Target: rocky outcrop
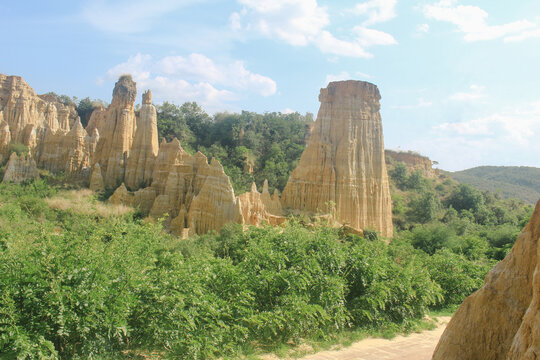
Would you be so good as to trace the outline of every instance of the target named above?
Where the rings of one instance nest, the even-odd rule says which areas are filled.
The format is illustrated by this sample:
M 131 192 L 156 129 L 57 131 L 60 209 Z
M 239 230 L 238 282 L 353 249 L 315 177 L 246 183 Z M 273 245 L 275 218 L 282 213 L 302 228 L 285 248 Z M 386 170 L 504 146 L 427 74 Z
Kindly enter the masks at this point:
M 150 185 L 152 178 L 153 167 L 159 148 L 157 125 L 157 116 L 156 109 L 151 103 L 151 93 L 149 90 L 143 94 L 143 104 L 140 110 L 140 114 L 137 120 L 137 128 L 126 168 L 125 177 L 125 183 L 128 188 L 132 189 L 136 189 Z
M 109 202 L 120 205 L 125 205 L 136 208 L 139 208 L 143 214 L 148 214 L 154 203 L 156 198 L 156 194 L 153 188 L 149 188 L 141 189 L 135 192 L 129 192 L 123 183 L 115 190 L 115 191 L 111 197 L 110 196 Z
M 14 151 L 11 155 L 7 164 L 3 179 L 2 181 L 19 183 L 26 180 L 37 179 L 39 176 L 36 163 L 31 154 L 25 155 L 23 154 L 17 155 Z
M 379 91 L 375 85 L 366 82 L 352 81 L 331 82 L 326 89 L 321 89 L 319 99 L 321 106 L 310 139 L 297 167 L 291 175 L 282 196 L 283 207 L 314 213 L 325 212 L 335 204 L 335 217 L 339 222 L 357 229 L 367 228 L 376 230 L 386 237 L 391 237 L 393 233 L 391 203 L 388 179 L 385 162 L 382 123 L 379 111 Z
M 136 130 L 136 119 L 134 109 L 134 103 L 136 96 L 136 84 L 129 75 L 123 75 L 117 82 L 113 91 L 113 97 L 111 105 L 108 107 L 103 116 L 105 120 L 98 126 L 94 122 L 89 130 L 97 129 L 100 137 L 91 165 L 99 163 L 101 167 L 105 186 L 109 188 L 116 188 L 124 181 L 125 169 L 132 145 Z
M 53 130 L 47 129 L 42 141 L 38 145 L 35 151 L 39 167 L 50 171 L 53 173 L 63 172 L 70 177 L 78 176 L 86 178 L 90 170 L 91 158 L 100 136 L 95 132 L 91 137 L 82 126 L 78 117 L 70 131 L 59 130 L 55 132 Z
M 8 124 L 10 132 L 10 141 L 33 147 L 40 142 L 46 128 L 54 131 L 61 130 L 68 131 L 71 125 L 75 120 L 77 114 L 74 107 L 65 105 L 57 100 L 55 96 L 51 95 L 47 95 L 37 96 L 32 88 L 19 76 L 7 76 L 0 73 L 0 118 Z
M 243 224 L 255 225 L 257 226 L 266 223 L 272 225 L 278 225 L 283 223 L 286 219 L 281 205 L 279 196 L 276 190 L 272 196 L 269 194 L 268 187 L 268 182 L 265 180 L 262 193 L 258 193 L 255 182 L 252 185 L 251 191 L 242 194 L 237 197 Z
M 540 355 L 540 234 L 540 201 L 538 203 L 530 221 L 518 237 L 510 253 L 489 272 L 482 287 L 463 302 L 451 320 L 441 338 L 433 356 L 434 360 L 513 359 L 538 359 Z
M 424 177 L 431 178 L 438 178 L 440 174 L 439 173 L 438 169 L 432 168 L 433 162 L 427 157 L 414 152 L 409 151 L 407 152 L 401 151 L 385 150 L 386 164 L 391 166 L 397 162 L 402 162 L 407 168 L 410 172 L 415 171 L 419 171 Z
M 174 139 L 171 143 L 162 142 L 153 165 L 152 180 L 151 186 L 131 193 L 123 184 L 117 189 L 111 198 L 112 202 L 141 207 L 141 211 L 154 219 L 163 218 L 165 224 L 173 233 L 184 236 L 195 233 L 202 234 L 212 230 L 218 230 L 227 223 L 234 222 L 240 222 L 239 206 L 229 179 L 220 163 L 213 158 L 209 164 L 206 156 L 199 152 L 192 156 L 183 150 L 178 140 Z M 149 206 L 143 206 L 137 194 L 144 191 L 151 191 L 154 195 L 152 202 Z M 145 201 L 150 202 L 149 197 Z

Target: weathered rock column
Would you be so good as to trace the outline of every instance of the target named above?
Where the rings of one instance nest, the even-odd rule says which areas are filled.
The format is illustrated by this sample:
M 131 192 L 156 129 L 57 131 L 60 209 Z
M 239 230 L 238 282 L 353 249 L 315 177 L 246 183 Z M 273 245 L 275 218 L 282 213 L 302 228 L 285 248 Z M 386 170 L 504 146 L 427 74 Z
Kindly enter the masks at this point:
M 109 188 L 116 188 L 124 181 L 125 170 L 135 134 L 137 125 L 134 110 L 134 104 L 136 96 L 136 84 L 129 75 L 123 75 L 117 82 L 113 91 L 113 99 L 104 116 L 106 120 L 102 125 L 102 129 L 98 128 L 100 137 L 92 164 L 100 164 L 102 170 L 104 185 Z
M 306 149 L 302 155 L 298 166 L 291 175 L 282 196 L 283 207 L 305 211 L 325 213 L 335 204 L 335 220 L 358 229 L 374 229 L 387 238 L 393 235 L 391 203 L 388 179 L 385 161 L 382 122 L 379 110 L 380 95 L 376 85 L 365 82 L 348 80 L 329 83 L 327 88 L 321 90 L 319 97 L 321 104 L 317 118 Z
M 135 190 L 151 185 L 153 167 L 159 148 L 157 124 L 157 117 L 156 108 L 152 105 L 151 100 L 152 96 L 150 90 L 143 94 L 143 102 L 137 124 L 137 128 L 130 155 L 127 164 L 125 176 L 125 185 L 131 190 Z

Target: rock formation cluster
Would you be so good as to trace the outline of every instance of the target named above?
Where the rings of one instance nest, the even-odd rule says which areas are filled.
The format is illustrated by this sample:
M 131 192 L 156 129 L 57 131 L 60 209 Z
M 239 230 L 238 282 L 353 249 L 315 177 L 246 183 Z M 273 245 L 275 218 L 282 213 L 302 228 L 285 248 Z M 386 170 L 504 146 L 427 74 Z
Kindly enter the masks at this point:
M 49 95 L 38 96 L 30 86 L 19 76 L 7 76 L 0 73 L 0 161 L 5 160 L 9 155 L 9 144 L 21 144 L 31 148 L 35 147 L 38 143 L 42 143 L 47 133 L 67 133 L 78 116 L 74 107 L 65 105 L 57 101 L 56 97 Z
M 14 181 L 37 176 L 37 167 L 54 173 L 63 172 L 69 177 L 84 180 L 93 191 L 115 190 L 109 201 L 138 207 L 143 214 L 162 221 L 173 233 L 184 236 L 218 230 L 228 222 L 258 225 L 265 222 L 275 225 L 282 224 L 288 211 L 308 212 L 314 215 L 324 213 L 331 207 L 333 220 L 359 231 L 365 228 L 377 230 L 384 236 L 392 236 L 391 205 L 385 164 L 381 120 L 379 113 L 379 93 L 375 85 L 358 81 L 335 82 L 320 91 L 321 108 L 307 147 L 281 198 L 277 191 L 270 195 L 266 181 L 260 193 L 254 183 L 250 192 L 235 196 L 230 180 L 220 163 L 214 159 L 208 160 L 201 152 L 191 155 L 184 150 L 178 140 L 158 143 L 157 116 L 150 91 L 143 93 L 141 110 L 136 114 L 134 104 L 137 94 L 136 84 L 129 75 L 121 76 L 115 85 L 111 106 L 94 110 L 86 128 L 82 127 L 74 109 L 56 101 L 54 96 L 38 96 L 20 77 L 0 75 L 0 161 L 8 157 L 13 143 L 20 143 L 30 149 L 30 156 L 11 155 L 4 178 Z
M 330 83 L 327 88 L 321 90 L 319 97 L 321 104 L 316 121 L 306 148 L 297 167 L 291 175 L 282 196 L 282 203 L 284 207 L 313 213 L 324 212 L 335 205 L 335 217 L 337 221 L 357 229 L 371 229 L 376 230 L 386 237 L 391 237 L 393 232 L 390 191 L 385 161 L 382 125 L 379 109 L 380 94 L 376 86 L 370 83 L 357 81 L 339 81 Z
M 485 359 L 501 360 L 506 359 L 540 359 L 540 209 L 539 201 L 530 221 L 518 237 L 510 253 L 489 272 L 482 287 L 463 302 L 451 320 L 441 338 L 433 356 L 433 360 L 462 360 Z

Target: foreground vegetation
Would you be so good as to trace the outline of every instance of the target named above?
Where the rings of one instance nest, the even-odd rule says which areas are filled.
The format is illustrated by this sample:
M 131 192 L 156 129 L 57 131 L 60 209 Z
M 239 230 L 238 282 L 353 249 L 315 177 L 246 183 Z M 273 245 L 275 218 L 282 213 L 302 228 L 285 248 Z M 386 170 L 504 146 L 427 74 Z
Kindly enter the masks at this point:
M 344 341 L 358 335 L 414 330 L 427 311 L 453 308 L 480 286 L 487 271 L 510 250 L 515 238 L 530 216 L 533 207 L 516 200 L 503 200 L 498 195 L 458 183 L 446 177 L 428 178 L 400 163 L 389 163 L 395 236 L 391 242 L 379 239 L 376 232 L 366 228 L 365 238 L 301 218 L 292 218 L 282 227 L 243 228 L 232 223 L 220 232 L 183 240 L 170 236 L 160 226 L 141 218 L 141 212 L 100 202 L 87 190 L 61 189 L 63 182 L 49 174 L 44 180 L 17 185 L 0 183 L 0 356 L 10 359 L 77 359 L 140 358 L 152 354 L 158 358 L 191 359 L 236 358 L 310 341 Z M 247 190 L 252 180 L 260 185 L 267 177 L 272 187 L 282 190 L 304 147 L 311 116 L 248 113 L 207 115 L 194 102 L 179 106 L 164 104 L 158 107 L 159 136 L 169 140 L 177 136 L 189 152 L 199 150 L 222 161 L 237 193 Z
M 282 228 L 249 228 L 245 231 L 238 225 L 229 225 L 219 234 L 209 234 L 183 241 L 165 234 L 159 224 L 146 223 L 134 212 L 108 212 L 95 205 L 95 211 L 87 211 L 96 200 L 86 198 L 86 206 L 65 206 L 57 199 L 65 197 L 68 203 L 78 201 L 72 192 L 61 192 L 41 181 L 19 185 L 0 183 L 0 353 L 13 358 L 117 358 L 134 354 L 154 352 L 161 357 L 193 359 L 216 358 L 222 356 L 236 357 L 283 343 L 299 343 L 303 338 L 330 339 L 343 331 L 360 330 L 375 332 L 384 329 L 405 329 L 413 327 L 429 308 L 439 308 L 458 303 L 481 284 L 484 276 L 493 263 L 488 257 L 481 258 L 458 247 L 444 247 L 431 251 L 415 249 L 415 238 L 404 236 L 387 244 L 373 237 L 369 240 L 320 225 L 308 228 L 293 218 Z

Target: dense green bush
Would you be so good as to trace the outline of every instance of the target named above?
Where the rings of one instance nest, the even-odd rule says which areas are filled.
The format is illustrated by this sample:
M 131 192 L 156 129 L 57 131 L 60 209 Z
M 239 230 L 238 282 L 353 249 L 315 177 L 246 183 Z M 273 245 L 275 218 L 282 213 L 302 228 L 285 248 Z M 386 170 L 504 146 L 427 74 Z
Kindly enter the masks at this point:
M 461 254 L 457 254 L 448 249 L 440 249 L 432 256 L 424 258 L 427 269 L 431 277 L 442 289 L 442 300 L 436 307 L 445 307 L 452 305 L 460 304 L 465 298 L 482 285 L 485 276 L 488 271 L 495 263 L 487 260 L 471 261 Z
M 319 225 L 308 228 L 293 219 L 281 227 L 245 228 L 238 224 L 230 224 L 218 232 L 179 241 L 163 232 L 160 225 L 142 222 L 135 212 L 114 218 L 97 215 L 82 215 L 72 210 L 53 210 L 44 199 L 59 192 L 44 181 L 0 185 L 0 353 L 16 358 L 115 358 L 153 350 L 168 358 L 208 359 L 226 356 L 234 357 L 246 349 L 298 341 L 305 337 L 323 338 L 350 328 L 378 329 L 398 325 L 407 327 L 423 316 L 428 309 L 456 305 L 480 286 L 488 269 L 507 253 L 530 210 L 512 202 L 502 202 L 482 193 L 481 205 L 490 215 L 489 225 L 482 224 L 471 209 L 454 210 L 453 206 L 443 209 L 435 185 L 420 177 L 421 192 L 412 196 L 404 192 L 396 210 L 410 230 L 401 231 L 390 244 L 383 243 L 374 231 L 365 230 L 363 238 Z M 239 148 L 237 160 L 250 151 Z
M 82 215 L 70 210 L 52 210 L 43 199 L 56 192 L 41 182 L 18 185 L 0 185 L 0 258 L 0 352 L 21 358 L 114 358 L 126 351 L 158 351 L 169 358 L 206 359 L 235 354 L 256 344 L 272 345 L 312 337 L 325 338 L 337 331 L 354 327 L 375 328 L 392 324 L 407 324 L 421 317 L 429 307 L 442 302 L 440 285 L 433 281 L 422 263 L 421 253 L 404 241 L 389 246 L 377 240 L 368 240 L 355 236 L 341 236 L 338 229 L 319 227 L 308 229 L 295 221 L 282 228 L 267 227 L 243 229 L 240 225 L 229 225 L 218 234 L 209 234 L 184 241 L 177 240 L 162 232 L 160 225 L 146 224 L 134 219 L 130 213 L 119 218 Z

